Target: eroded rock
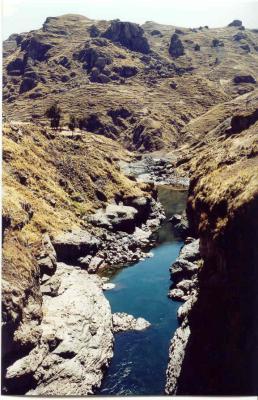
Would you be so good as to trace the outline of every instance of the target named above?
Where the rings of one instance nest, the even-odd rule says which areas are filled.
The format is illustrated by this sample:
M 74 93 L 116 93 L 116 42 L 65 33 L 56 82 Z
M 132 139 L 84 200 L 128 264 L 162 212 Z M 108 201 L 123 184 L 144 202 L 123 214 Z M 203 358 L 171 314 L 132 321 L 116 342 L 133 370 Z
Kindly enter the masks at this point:
M 100 241 L 85 230 L 78 229 L 71 232 L 67 232 L 59 235 L 54 238 L 53 243 L 54 247 L 56 251 L 58 260 L 61 261 L 74 261 L 81 257 L 95 254 L 100 245 Z
M 173 58 L 177 58 L 181 56 L 185 53 L 183 44 L 181 40 L 178 35 L 179 34 L 174 33 L 171 38 L 169 49 L 169 53 Z
M 123 22 L 116 20 L 111 22 L 111 24 L 104 34 L 102 36 L 113 41 L 113 42 L 117 42 L 131 50 L 138 52 L 145 53 L 145 54 L 149 53 L 150 49 L 147 39 L 144 36 L 144 31 L 138 24 L 129 22 Z
M 93 394 L 93 388 L 100 386 L 104 370 L 113 354 L 112 316 L 109 304 L 103 294 L 101 287 L 101 279 L 96 276 L 91 276 L 85 271 L 58 262 L 56 274 L 48 282 L 50 286 L 52 281 L 58 280 L 60 285 L 55 296 L 43 295 L 43 319 L 41 324 L 42 332 L 41 343 L 25 357 L 17 361 L 7 369 L 7 378 L 13 382 L 26 381 L 28 395 L 79 395 Z M 29 387 L 28 381 L 33 385 L 37 384 L 37 388 Z
M 136 318 L 131 315 L 124 313 L 116 313 L 112 315 L 113 321 L 113 330 L 115 333 L 120 332 L 131 330 L 141 331 L 147 329 L 151 324 L 143 318 Z

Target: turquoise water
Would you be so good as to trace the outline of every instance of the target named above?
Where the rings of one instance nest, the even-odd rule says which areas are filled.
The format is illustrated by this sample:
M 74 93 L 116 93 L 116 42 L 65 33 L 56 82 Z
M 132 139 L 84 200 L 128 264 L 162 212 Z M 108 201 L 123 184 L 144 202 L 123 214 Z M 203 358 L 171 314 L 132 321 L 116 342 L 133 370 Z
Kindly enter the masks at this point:
M 168 299 L 167 294 L 171 283 L 168 269 L 177 256 L 182 245 L 182 241 L 173 235 L 170 224 L 166 220 L 156 235 L 156 247 L 151 250 L 153 257 L 114 272 L 110 282 L 115 283 L 116 287 L 112 290 L 104 292 L 111 305 L 112 312 L 124 312 L 132 314 L 136 317 L 143 317 L 151 323 L 151 327 L 141 332 L 133 332 L 119 333 L 115 335 L 114 356 L 104 378 L 99 394 L 114 395 L 159 395 L 164 394 L 165 380 L 165 374 L 167 365 L 169 344 L 171 338 L 178 325 L 176 314 L 180 303 Z M 161 187 L 159 191 L 159 198 L 165 208 L 167 218 L 176 212 L 180 212 L 185 209 L 186 199 L 186 192 L 173 191 L 170 187 Z

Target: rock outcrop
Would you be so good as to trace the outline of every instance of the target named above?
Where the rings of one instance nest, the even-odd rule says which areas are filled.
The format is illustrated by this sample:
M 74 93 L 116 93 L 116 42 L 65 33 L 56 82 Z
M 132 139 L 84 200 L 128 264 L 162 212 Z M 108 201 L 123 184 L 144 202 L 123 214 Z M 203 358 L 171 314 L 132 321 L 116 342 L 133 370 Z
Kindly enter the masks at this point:
M 135 318 L 131 315 L 124 313 L 116 313 L 112 315 L 113 321 L 113 329 L 115 333 L 120 332 L 122 332 L 130 330 L 141 331 L 147 329 L 151 324 L 143 318 Z
M 123 231 L 129 233 L 134 232 L 136 226 L 137 220 L 136 216 L 138 212 L 134 207 L 119 205 L 108 205 L 106 209 L 97 211 L 90 219 L 90 220 L 94 225 L 98 226 L 115 231 Z
M 169 53 L 173 58 L 177 58 L 181 56 L 185 53 L 183 44 L 181 40 L 178 35 L 179 34 L 174 33 L 171 38 L 169 49 Z
M 149 54 L 150 48 L 147 40 L 144 36 L 144 32 L 142 28 L 137 24 L 129 22 L 124 22 L 116 20 L 112 21 L 110 26 L 102 36 L 114 42 L 117 42 L 129 49 L 133 51 L 140 52 L 140 53 Z
M 17 361 L 7 369 L 6 380 L 8 386 L 15 385 L 10 391 L 16 393 L 18 388 L 25 394 L 39 396 L 56 395 L 60 396 L 71 395 L 84 395 L 93 393 L 93 389 L 100 386 L 104 370 L 107 366 L 113 354 L 112 317 L 110 307 L 101 290 L 101 279 L 96 276 L 91 276 L 86 272 L 74 267 L 59 263 L 55 275 L 43 283 L 43 318 L 41 323 L 42 335 L 40 343 L 26 356 Z M 49 291 L 45 291 L 48 285 Z

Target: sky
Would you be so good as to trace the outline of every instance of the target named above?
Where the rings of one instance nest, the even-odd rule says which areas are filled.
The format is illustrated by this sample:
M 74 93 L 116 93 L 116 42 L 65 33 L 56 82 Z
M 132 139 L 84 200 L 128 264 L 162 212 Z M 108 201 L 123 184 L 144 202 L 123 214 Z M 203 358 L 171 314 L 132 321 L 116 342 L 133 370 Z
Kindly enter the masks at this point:
M 119 18 L 121 20 L 143 23 L 146 21 L 154 21 L 160 23 L 185 27 L 197 27 L 205 25 L 212 27 L 218 27 L 227 25 L 234 19 L 241 19 L 246 27 L 251 28 L 258 28 L 258 0 L 144 0 L 1 0 L 3 29 L 2 36 L 5 40 L 10 34 L 25 32 L 40 28 L 45 20 L 49 16 L 57 16 L 69 13 L 81 14 L 93 19 L 105 19 L 107 20 Z

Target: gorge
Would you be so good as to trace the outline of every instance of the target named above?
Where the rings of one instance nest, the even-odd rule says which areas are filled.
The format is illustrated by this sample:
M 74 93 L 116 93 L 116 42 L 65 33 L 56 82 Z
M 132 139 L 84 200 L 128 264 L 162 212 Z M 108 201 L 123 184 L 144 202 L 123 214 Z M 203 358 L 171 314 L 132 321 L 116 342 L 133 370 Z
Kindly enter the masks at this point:
M 95 21 L 80 15 L 70 14 L 47 18 L 41 29 L 12 35 L 3 44 L 3 188 L 2 347 L 2 395 L 85 395 L 89 394 L 208 395 L 257 395 L 258 320 L 255 312 L 257 303 L 258 227 L 258 114 L 258 29 L 246 29 L 240 20 L 220 28 L 181 28 L 148 21 L 142 25 L 120 21 Z

